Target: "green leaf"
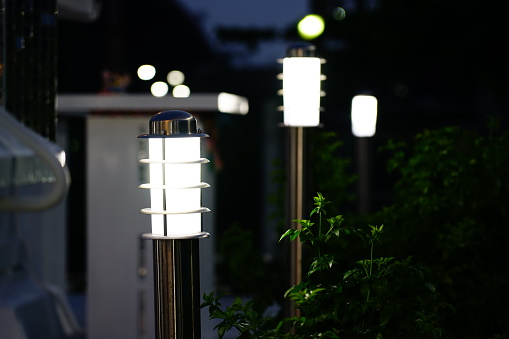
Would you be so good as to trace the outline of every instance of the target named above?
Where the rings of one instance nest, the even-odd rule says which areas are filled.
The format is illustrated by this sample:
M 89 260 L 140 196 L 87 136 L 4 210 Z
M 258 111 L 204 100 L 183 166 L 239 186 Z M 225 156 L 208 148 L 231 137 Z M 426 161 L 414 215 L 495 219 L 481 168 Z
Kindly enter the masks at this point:
M 291 234 L 296 230 L 293 229 L 289 229 L 280 237 L 279 241 L 280 243 L 282 239 Z
M 301 231 L 297 230 L 294 230 L 293 234 L 290 235 L 290 240 L 293 241 L 300 235 Z
M 222 339 L 223 338 L 225 334 L 228 330 L 225 326 L 220 326 L 218 329 L 218 333 L 219 339 Z

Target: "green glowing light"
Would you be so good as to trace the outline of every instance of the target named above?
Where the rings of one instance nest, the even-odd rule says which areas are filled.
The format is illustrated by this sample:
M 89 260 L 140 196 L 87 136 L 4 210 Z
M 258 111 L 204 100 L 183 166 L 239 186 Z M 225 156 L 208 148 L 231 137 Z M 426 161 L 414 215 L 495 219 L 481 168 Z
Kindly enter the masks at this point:
M 325 26 L 323 18 L 320 15 L 311 14 L 306 16 L 299 22 L 297 26 L 298 32 L 301 37 L 306 40 L 311 40 L 316 38 L 322 34 L 324 30 Z

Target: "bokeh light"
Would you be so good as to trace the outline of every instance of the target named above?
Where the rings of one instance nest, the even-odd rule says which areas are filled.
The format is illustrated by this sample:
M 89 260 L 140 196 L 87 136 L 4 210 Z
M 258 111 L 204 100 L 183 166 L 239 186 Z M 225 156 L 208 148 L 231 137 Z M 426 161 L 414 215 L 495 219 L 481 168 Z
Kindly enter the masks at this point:
M 325 26 L 323 18 L 320 15 L 311 14 L 306 16 L 299 22 L 297 26 L 298 32 L 301 37 L 306 40 L 311 40 L 316 38 L 322 34 L 324 30 Z
M 336 21 L 340 21 L 346 18 L 346 12 L 344 8 L 340 7 L 337 7 L 333 9 L 332 14 L 333 19 L 338 20 Z
M 138 77 L 142 80 L 150 80 L 155 76 L 156 72 L 156 70 L 154 66 L 150 65 L 143 65 L 138 68 L 137 73 Z
M 173 88 L 172 95 L 177 98 L 184 98 L 189 97 L 190 93 L 190 89 L 188 86 L 184 85 L 178 85 Z
M 174 71 L 170 71 L 167 76 L 167 80 L 170 85 L 175 86 L 183 84 L 184 80 L 185 80 L 185 76 L 183 72 L 176 70 L 172 70 Z
M 159 81 L 154 83 L 153 83 L 151 87 L 151 94 L 156 97 L 161 97 L 165 96 L 168 92 L 169 88 L 167 84 L 165 82 Z

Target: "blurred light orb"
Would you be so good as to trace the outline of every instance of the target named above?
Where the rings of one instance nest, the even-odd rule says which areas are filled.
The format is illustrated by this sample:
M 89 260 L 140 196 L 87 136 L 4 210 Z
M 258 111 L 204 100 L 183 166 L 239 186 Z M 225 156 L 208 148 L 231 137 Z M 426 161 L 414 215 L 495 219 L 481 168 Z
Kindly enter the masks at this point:
M 167 76 L 167 80 L 170 85 L 175 86 L 183 84 L 185 77 L 183 72 L 176 70 L 172 70 L 174 71 L 170 71 Z
M 150 65 L 143 65 L 138 68 L 137 73 L 138 77 L 142 80 L 150 80 L 155 76 L 156 70 L 154 66 Z
M 190 93 L 190 89 L 188 86 L 184 85 L 178 85 L 174 87 L 172 91 L 172 95 L 177 98 L 184 98 L 189 97 Z
M 167 84 L 165 82 L 159 81 L 158 82 L 154 82 L 151 87 L 151 94 L 156 97 L 161 97 L 165 96 L 168 92 L 169 88 Z
M 316 38 L 322 34 L 324 30 L 325 26 L 324 20 L 320 15 L 311 14 L 306 16 L 299 22 L 297 26 L 298 32 L 301 37 L 306 40 L 311 40 Z
M 346 18 L 346 12 L 344 8 L 340 7 L 337 7 L 333 9 L 332 14 L 333 19 L 338 20 L 336 21 L 340 21 Z

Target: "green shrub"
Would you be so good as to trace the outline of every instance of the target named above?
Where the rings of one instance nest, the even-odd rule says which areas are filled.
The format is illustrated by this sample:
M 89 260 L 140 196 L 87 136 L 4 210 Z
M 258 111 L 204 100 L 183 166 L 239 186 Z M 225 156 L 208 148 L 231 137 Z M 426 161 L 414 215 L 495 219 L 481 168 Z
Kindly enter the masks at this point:
M 439 323 L 441 311 L 448 305 L 441 302 L 435 286 L 426 279 L 427 271 L 410 263 L 410 258 L 399 260 L 393 257 L 374 258 L 375 245 L 379 242 L 384 226 L 370 226 L 367 230 L 344 225 L 344 218 L 340 215 L 326 219 L 326 206 L 330 203 L 319 193 L 314 199 L 315 208 L 311 211 L 309 220 L 295 220 L 301 225 L 301 229 L 289 229 L 282 235 L 281 240 L 288 237 L 292 241 L 299 241 L 313 253 L 313 258 L 306 275 L 301 283 L 292 287 L 286 292 L 285 297 L 292 300 L 301 313 L 299 317 L 285 318 L 280 320 L 275 328 L 270 326 L 275 324 L 274 319 L 264 318 L 259 311 L 254 310 L 251 300 L 245 304 L 239 299 L 223 310 L 220 302 L 221 296 L 215 296 L 213 292 L 209 295 L 205 294 L 202 307 L 209 307 L 210 319 L 223 319 L 216 327 L 220 338 L 228 331 L 234 328 L 240 332 L 240 338 L 380 338 L 443 338 L 444 332 Z M 344 265 L 336 249 L 338 240 L 351 237 L 360 246 L 366 243 L 369 255 L 367 259 L 360 259 Z
M 429 267 L 441 291 L 458 312 L 446 324 L 456 338 L 491 338 L 497 335 L 509 335 L 509 296 L 506 292 L 509 288 L 509 275 L 506 267 L 506 241 L 509 237 L 509 133 L 498 128 L 496 122 L 492 121 L 488 133 L 483 134 L 458 127 L 449 127 L 417 134 L 412 147 L 391 141 L 386 148 L 393 154 L 388 164 L 389 170 L 399 176 L 395 188 L 395 201 L 375 216 L 389 225 L 385 243 L 387 249 L 399 254 L 413 253 L 415 260 Z

